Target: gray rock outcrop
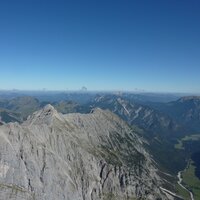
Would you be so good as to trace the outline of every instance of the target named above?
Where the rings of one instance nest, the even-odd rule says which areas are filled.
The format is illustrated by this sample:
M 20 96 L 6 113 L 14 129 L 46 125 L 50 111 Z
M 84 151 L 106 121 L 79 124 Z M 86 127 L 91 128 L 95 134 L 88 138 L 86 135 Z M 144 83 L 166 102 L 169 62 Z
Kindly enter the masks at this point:
M 44 109 L 36 112 L 23 123 L 10 123 L 0 126 L 0 200 L 14 199 L 17 200 L 119 200 L 147 199 L 151 200 L 162 199 L 174 199 L 166 196 L 160 189 L 162 181 L 158 175 L 152 159 L 143 146 L 143 142 L 125 122 L 109 111 L 104 111 L 100 109 L 95 109 L 91 114 L 71 114 L 63 115 L 57 112 L 51 105 L 47 105 Z

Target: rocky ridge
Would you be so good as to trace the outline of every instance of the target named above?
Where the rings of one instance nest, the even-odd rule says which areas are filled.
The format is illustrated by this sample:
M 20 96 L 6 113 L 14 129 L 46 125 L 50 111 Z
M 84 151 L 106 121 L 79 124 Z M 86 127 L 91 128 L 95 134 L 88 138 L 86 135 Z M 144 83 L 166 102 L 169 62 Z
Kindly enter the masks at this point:
M 57 112 L 51 105 L 47 105 L 41 110 L 36 112 L 32 115 L 22 124 L 14 123 L 10 123 L 0 126 L 0 199 L 31 200 L 53 200 L 57 199 L 62 200 L 119 200 L 147 199 L 151 200 L 162 199 L 173 199 L 173 197 L 164 193 L 160 188 L 163 182 L 157 174 L 157 170 L 151 157 L 143 146 L 143 142 L 125 122 L 109 111 L 104 111 L 100 109 L 95 109 L 89 114 L 69 114 L 63 115 Z

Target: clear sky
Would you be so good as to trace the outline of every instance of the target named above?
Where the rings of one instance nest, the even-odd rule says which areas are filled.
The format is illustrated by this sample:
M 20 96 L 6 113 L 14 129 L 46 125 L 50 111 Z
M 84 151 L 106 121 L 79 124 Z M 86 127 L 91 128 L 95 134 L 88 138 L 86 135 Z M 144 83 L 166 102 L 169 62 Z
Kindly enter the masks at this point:
M 0 0 L 0 89 L 39 89 L 46 88 L 50 90 L 78 89 L 85 85 L 89 90 L 133 90 L 137 89 L 148 91 L 189 92 L 200 92 L 200 0 L 79 0 Z

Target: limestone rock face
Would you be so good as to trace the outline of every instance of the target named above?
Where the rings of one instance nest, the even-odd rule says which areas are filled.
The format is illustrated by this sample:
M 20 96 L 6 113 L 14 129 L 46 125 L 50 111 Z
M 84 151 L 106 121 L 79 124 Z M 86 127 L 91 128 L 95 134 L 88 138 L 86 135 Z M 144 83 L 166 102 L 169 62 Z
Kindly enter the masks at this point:
M 160 189 L 162 182 L 156 172 L 156 169 L 150 156 L 143 147 L 143 142 L 125 122 L 109 111 L 105 111 L 98 109 L 89 114 L 71 114 L 63 115 L 57 112 L 51 105 L 47 105 L 44 109 L 36 112 L 31 116 L 23 124 L 13 123 L 5 124 L 0 127 L 0 200 L 14 199 L 21 200 L 102 200 L 149 199 L 174 199 L 171 197 L 167 197 Z

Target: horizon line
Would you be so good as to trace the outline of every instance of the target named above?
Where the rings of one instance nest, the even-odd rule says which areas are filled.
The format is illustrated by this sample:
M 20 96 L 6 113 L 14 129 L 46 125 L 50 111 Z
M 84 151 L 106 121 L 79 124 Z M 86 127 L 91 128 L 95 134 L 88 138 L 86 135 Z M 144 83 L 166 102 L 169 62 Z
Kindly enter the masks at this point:
M 65 90 L 59 89 L 55 90 L 57 89 L 0 89 L 0 92 L 37 92 L 48 93 L 54 92 L 58 93 L 61 92 L 70 93 L 74 92 L 83 93 L 99 93 L 97 92 L 106 93 L 127 93 L 144 94 L 175 94 L 182 95 L 180 94 L 196 95 L 200 95 L 200 92 L 184 92 L 166 91 L 154 91 L 136 90 L 119 90 L 115 89 L 111 90 L 88 90 L 74 89 L 70 90 L 70 89 Z

